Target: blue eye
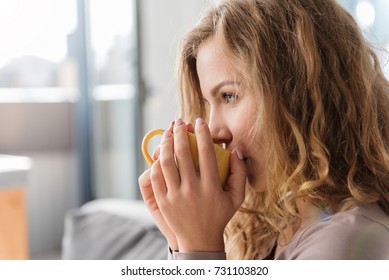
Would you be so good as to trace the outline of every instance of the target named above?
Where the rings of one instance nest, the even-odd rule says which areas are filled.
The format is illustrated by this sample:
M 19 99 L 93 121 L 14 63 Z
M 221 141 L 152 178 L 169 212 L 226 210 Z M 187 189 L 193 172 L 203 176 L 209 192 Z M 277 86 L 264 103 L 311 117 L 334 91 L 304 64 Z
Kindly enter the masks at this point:
M 238 97 L 237 94 L 226 92 L 224 93 L 222 93 L 222 97 L 225 101 L 227 103 L 235 102 Z

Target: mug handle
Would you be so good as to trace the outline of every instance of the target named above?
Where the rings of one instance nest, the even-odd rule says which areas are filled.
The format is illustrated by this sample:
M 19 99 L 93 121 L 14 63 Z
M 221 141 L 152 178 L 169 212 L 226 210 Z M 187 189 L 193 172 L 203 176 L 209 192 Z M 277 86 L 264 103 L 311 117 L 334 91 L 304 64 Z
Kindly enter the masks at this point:
M 155 136 L 161 134 L 162 136 L 165 130 L 161 129 L 156 129 L 147 133 L 144 137 L 142 143 L 142 153 L 146 161 L 149 165 L 150 166 L 152 165 L 154 161 L 150 155 L 148 151 L 148 145 L 150 140 Z

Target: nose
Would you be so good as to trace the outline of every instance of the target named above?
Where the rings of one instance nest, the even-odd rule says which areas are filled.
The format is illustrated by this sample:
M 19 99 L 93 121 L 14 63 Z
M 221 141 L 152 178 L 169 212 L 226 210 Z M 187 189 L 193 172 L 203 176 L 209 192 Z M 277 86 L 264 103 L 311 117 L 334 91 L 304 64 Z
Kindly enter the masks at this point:
M 231 142 L 233 137 L 231 132 L 229 129 L 227 124 L 220 115 L 215 114 L 211 114 L 209 120 L 209 126 L 212 138 L 214 143 L 219 144 L 226 144 L 227 147 L 230 142 Z

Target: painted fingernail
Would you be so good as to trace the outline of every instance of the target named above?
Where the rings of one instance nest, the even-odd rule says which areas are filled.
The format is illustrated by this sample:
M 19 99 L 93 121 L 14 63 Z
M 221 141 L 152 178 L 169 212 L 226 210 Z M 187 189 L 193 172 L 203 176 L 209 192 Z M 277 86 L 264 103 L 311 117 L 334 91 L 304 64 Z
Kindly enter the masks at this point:
M 240 160 L 243 160 L 243 154 L 239 147 L 237 147 L 236 150 L 237 155 Z
M 163 139 L 165 139 L 171 137 L 172 133 L 168 130 L 166 130 L 163 135 Z
M 175 121 L 175 125 L 176 127 L 182 125 L 184 123 L 181 118 L 179 118 Z
M 204 120 L 201 118 L 197 118 L 196 121 L 196 125 L 199 126 L 204 124 Z

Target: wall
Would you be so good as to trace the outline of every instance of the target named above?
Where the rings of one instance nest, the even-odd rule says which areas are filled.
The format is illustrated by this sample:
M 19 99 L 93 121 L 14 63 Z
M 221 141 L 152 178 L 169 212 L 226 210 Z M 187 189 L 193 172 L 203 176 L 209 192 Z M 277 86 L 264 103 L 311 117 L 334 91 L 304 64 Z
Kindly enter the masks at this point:
M 144 126 L 145 132 L 152 129 L 159 128 L 166 128 L 172 120 L 178 117 L 178 102 L 176 88 L 176 82 L 174 78 L 174 71 L 177 48 L 181 38 L 186 30 L 190 29 L 197 21 L 201 13 L 209 3 L 209 1 L 203 0 L 193 0 L 189 1 L 175 0 L 162 1 L 152 0 L 140 0 L 141 10 L 140 20 L 141 28 L 141 49 L 142 73 L 145 83 L 147 96 L 144 109 Z

